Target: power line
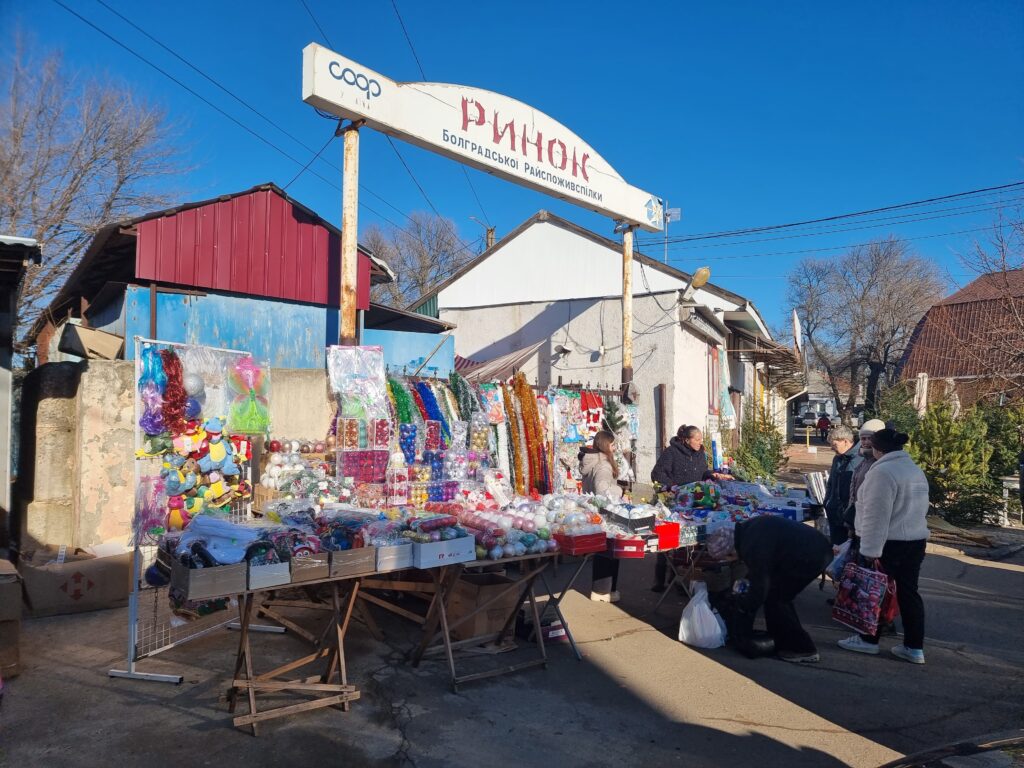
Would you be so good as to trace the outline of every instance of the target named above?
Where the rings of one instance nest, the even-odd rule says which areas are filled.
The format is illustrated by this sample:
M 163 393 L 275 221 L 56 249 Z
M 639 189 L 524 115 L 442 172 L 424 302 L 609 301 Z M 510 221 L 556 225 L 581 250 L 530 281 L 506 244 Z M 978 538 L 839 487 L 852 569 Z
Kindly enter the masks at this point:
M 1017 188 L 1024 186 L 1024 181 L 1011 183 L 935 197 L 860 211 L 791 223 L 724 231 L 701 233 L 670 239 L 670 242 L 683 242 L 758 233 L 768 231 L 791 228 L 890 211 L 921 206 L 954 199 Z M 646 242 L 643 244 L 663 244 L 664 239 Z
M 171 74 L 96 24 L 70 8 L 60 0 L 52 0 L 59 6 L 127 52 L 155 70 L 254 137 L 297 165 L 303 166 L 302 162 L 260 134 Z M 199 74 L 228 95 L 310 152 L 314 150 L 247 102 L 236 95 L 187 60 L 101 0 L 97 0 L 101 5 Z M 400 230 L 406 231 L 417 240 L 416 236 L 361 200 L 359 205 L 383 221 Z M 362 189 L 411 221 L 411 217 L 372 190 L 360 183 Z M 322 175 L 307 164 L 306 168 L 315 176 L 339 192 L 341 188 L 338 184 Z M 339 166 L 324 160 L 340 172 Z
M 330 48 L 334 47 L 331 43 L 326 33 L 320 25 L 316 18 L 307 4 L 305 0 L 299 0 L 309 16 Z
M 391 3 L 406 40 L 417 66 L 423 81 L 427 81 L 427 77 L 403 18 L 398 8 L 396 0 L 391 0 Z M 486 222 L 488 227 L 491 225 L 490 221 L 485 209 L 465 166 L 460 164 L 460 167 L 469 187 Z
M 1024 197 L 1002 200 L 994 206 L 988 201 L 982 205 L 967 206 L 960 208 L 946 209 L 955 212 L 938 215 L 924 215 L 924 213 L 940 213 L 938 212 L 925 212 L 913 218 L 904 218 L 900 216 L 884 217 L 887 223 L 871 224 L 859 227 L 844 225 L 781 236 L 710 244 L 694 245 L 675 244 L 667 250 L 674 251 L 729 247 L 807 237 L 820 237 L 825 235 L 897 226 L 968 215 L 1003 209 L 1017 202 L 1024 201 Z M 648 245 L 658 245 L 655 241 Z
M 469 250 L 470 246 L 463 241 L 447 219 L 442 215 L 432 201 L 391 138 L 385 134 L 389 144 L 422 196 L 436 216 L 445 224 L 458 244 L 462 246 L 464 250 Z M 332 44 L 310 8 L 304 0 L 300 0 L 307 13 L 313 21 L 330 48 L 334 48 Z M 402 26 L 411 49 L 412 44 L 399 13 L 399 20 Z M 423 70 L 413 48 L 413 53 L 422 76 Z M 399 9 L 392 2 L 397 15 Z M 424 81 L 427 78 L 423 74 Z M 411 221 L 411 217 L 407 216 Z
M 322 153 L 337 136 L 337 132 L 332 132 L 327 141 L 296 175 L 281 189 L 285 191 L 297 180 L 298 180 L 314 161 L 318 159 Z
M 869 246 L 873 242 L 868 242 L 849 244 L 837 246 L 779 252 L 722 256 L 713 256 L 705 257 L 709 260 L 725 260 L 755 258 L 801 254 L 850 249 Z M 907 241 L 975 233 L 985 231 L 990 231 L 990 226 L 980 228 L 909 237 L 898 238 Z M 669 261 L 683 261 L 682 258 L 673 258 Z

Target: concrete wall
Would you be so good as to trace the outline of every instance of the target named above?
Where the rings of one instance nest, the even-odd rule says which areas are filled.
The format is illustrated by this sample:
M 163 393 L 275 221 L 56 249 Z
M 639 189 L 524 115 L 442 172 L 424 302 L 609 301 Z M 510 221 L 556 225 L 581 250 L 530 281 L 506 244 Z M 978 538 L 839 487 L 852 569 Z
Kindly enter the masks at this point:
M 134 364 L 129 361 L 89 361 L 78 363 L 52 363 L 40 367 L 26 379 L 24 403 L 22 470 L 19 480 L 17 509 L 21 518 L 16 535 L 24 552 L 43 544 L 88 547 L 113 539 L 128 539 L 134 504 Z M 272 434 L 300 439 L 322 438 L 329 431 L 332 409 L 325 370 L 273 369 L 271 375 Z

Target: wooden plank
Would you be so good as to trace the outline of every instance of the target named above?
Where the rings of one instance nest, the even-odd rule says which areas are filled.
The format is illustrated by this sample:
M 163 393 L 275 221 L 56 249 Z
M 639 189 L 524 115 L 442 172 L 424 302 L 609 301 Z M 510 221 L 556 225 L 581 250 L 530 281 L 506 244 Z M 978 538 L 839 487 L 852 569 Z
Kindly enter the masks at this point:
M 313 653 L 267 672 L 259 675 L 253 678 L 259 680 L 268 680 L 274 678 L 308 664 L 321 658 L 325 657 L 330 653 L 330 649 L 321 649 Z
M 321 698 L 297 704 L 264 711 L 255 714 L 245 715 L 234 718 L 233 722 L 236 727 L 242 727 L 248 725 L 255 727 L 256 723 L 289 715 L 350 702 L 360 698 L 360 692 L 354 692 Z
M 331 606 L 327 603 L 298 600 L 293 600 L 281 599 L 279 600 L 268 600 L 262 605 L 267 606 L 285 608 L 308 609 L 312 610 L 331 611 Z
M 421 625 L 427 620 L 424 617 L 395 605 L 374 595 L 362 591 L 359 595 L 359 599 L 367 601 Z
M 459 685 L 467 682 L 499 676 L 546 664 L 545 659 L 536 659 L 529 661 L 520 663 L 515 665 L 511 665 L 473 674 L 461 676 L 454 679 L 454 684 Z
M 345 693 L 354 692 L 358 690 L 354 685 L 338 684 L 308 683 L 298 681 L 254 680 L 250 681 L 241 679 L 232 681 L 233 685 L 240 688 L 252 687 L 262 690 L 281 690 L 314 691 Z
M 396 581 L 373 579 L 364 579 L 362 585 L 362 589 L 375 589 L 395 591 L 406 591 L 432 593 L 436 590 L 436 586 L 432 583 L 415 581 Z
M 293 621 L 264 606 L 260 611 L 260 615 L 270 619 L 276 622 L 300 637 L 313 644 L 316 644 L 316 637 L 311 633 Z

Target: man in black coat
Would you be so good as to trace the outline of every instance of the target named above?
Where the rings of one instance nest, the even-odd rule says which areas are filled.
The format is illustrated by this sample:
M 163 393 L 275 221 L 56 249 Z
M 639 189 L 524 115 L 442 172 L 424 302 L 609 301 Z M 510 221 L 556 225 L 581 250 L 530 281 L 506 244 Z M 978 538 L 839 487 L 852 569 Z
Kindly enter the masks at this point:
M 736 524 L 735 529 L 722 528 L 709 535 L 708 552 L 718 560 L 737 556 L 748 568 L 747 589 L 736 597 L 736 614 L 732 629 L 737 646 L 752 635 L 754 620 L 759 609 L 763 606 L 767 631 L 774 641 L 777 655 L 784 660 L 794 662 L 818 662 L 819 656 L 815 644 L 800 622 L 793 602 L 797 595 L 818 577 L 832 559 L 832 548 L 827 538 L 813 528 L 775 515 L 763 515 Z

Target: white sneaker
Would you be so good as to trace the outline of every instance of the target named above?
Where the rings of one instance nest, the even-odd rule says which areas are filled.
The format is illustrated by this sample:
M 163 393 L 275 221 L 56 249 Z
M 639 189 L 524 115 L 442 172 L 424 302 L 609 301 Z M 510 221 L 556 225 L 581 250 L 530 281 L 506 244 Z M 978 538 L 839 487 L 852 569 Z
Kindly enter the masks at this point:
M 615 603 L 620 600 L 620 595 L 619 591 L 605 592 L 607 593 L 595 592 L 591 592 L 590 597 L 592 601 L 600 602 Z
M 870 643 L 863 640 L 859 635 L 855 634 L 838 641 L 838 646 L 849 651 L 871 655 L 878 655 L 879 651 L 879 645 Z
M 891 653 L 895 656 L 908 662 L 916 664 L 925 664 L 925 658 L 923 649 L 911 649 L 901 644 L 891 648 Z

